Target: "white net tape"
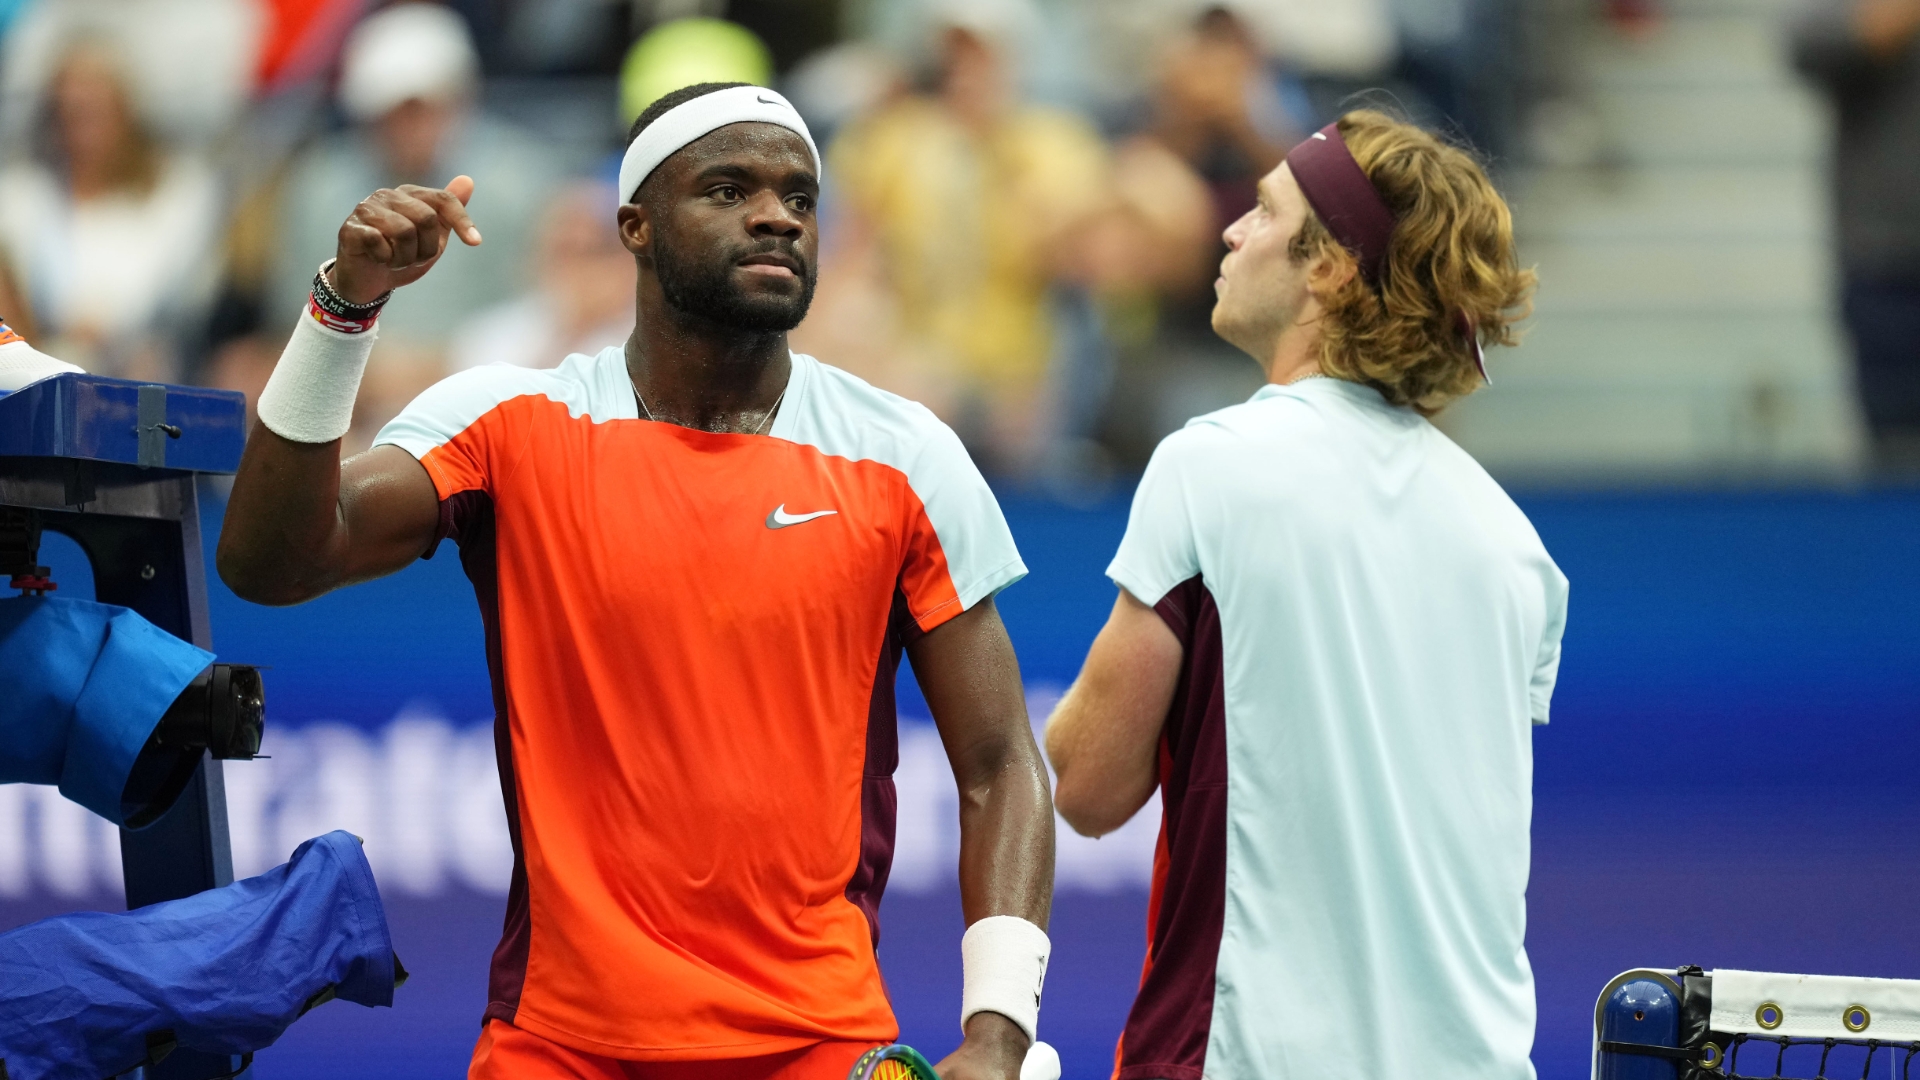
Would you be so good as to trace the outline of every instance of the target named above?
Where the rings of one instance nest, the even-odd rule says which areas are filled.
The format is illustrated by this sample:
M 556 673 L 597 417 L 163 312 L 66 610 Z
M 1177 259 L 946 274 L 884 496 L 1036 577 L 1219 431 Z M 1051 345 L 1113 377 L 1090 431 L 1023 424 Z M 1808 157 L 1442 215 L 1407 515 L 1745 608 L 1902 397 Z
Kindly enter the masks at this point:
M 1886 1043 L 1920 1040 L 1920 981 L 1811 975 L 1797 975 L 1720 969 L 1713 971 L 1711 1028 L 1716 1031 L 1801 1039 L 1835 1039 L 1852 1042 L 1876 1039 Z

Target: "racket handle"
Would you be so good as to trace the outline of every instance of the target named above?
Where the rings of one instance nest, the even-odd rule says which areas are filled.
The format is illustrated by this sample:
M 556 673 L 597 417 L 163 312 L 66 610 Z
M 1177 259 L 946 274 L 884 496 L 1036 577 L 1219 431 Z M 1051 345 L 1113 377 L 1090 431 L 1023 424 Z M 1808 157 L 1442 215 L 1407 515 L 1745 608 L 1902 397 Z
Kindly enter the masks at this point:
M 1058 1053 L 1045 1041 L 1036 1041 L 1030 1048 L 1023 1063 L 1020 1074 L 1020 1080 L 1060 1080 L 1062 1073 L 1062 1066 Z

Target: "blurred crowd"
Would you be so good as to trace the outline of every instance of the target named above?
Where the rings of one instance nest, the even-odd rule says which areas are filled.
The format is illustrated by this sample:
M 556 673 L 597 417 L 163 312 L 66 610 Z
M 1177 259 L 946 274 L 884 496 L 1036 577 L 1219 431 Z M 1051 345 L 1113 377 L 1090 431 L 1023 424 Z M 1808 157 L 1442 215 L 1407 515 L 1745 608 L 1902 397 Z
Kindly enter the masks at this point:
M 483 247 L 456 250 L 388 307 L 350 440 L 363 443 L 417 391 L 451 371 L 487 362 L 540 366 L 624 340 L 631 328 L 633 266 L 613 231 L 614 173 L 627 121 L 661 93 L 695 81 L 740 79 L 785 89 L 827 147 L 821 287 L 794 346 L 926 403 L 956 428 L 990 473 L 1066 492 L 1096 491 L 1111 472 L 1138 466 L 1159 436 L 1193 414 L 1245 396 L 1259 373 L 1207 331 L 1220 229 L 1253 204 L 1254 182 L 1295 142 L 1366 92 L 1472 142 L 1497 160 L 1511 136 L 1512 88 L 1500 79 L 1504 0 L 449 0 L 0 0 L 0 312 L 42 349 L 102 374 L 259 391 L 315 274 L 353 204 L 378 187 L 472 175 Z
M 1792 51 L 1796 65 L 1830 100 L 1836 121 L 1836 144 L 1831 167 L 1838 264 L 1841 274 L 1840 309 L 1853 343 L 1861 404 L 1879 467 L 1890 472 L 1920 474 L 1920 182 L 1920 31 L 1920 0 L 1825 0 L 1806 5 L 1793 26 Z

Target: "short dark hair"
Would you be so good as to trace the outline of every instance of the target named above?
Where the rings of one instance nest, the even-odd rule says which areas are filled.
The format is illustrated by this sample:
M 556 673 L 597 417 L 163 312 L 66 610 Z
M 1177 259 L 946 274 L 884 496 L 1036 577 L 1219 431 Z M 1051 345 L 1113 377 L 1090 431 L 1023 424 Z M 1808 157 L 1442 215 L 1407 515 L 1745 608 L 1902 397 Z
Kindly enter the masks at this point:
M 690 85 L 666 93 L 647 106 L 634 121 L 628 133 L 628 145 L 632 143 L 646 127 L 670 110 L 684 103 L 717 91 L 752 85 L 744 82 L 705 82 Z

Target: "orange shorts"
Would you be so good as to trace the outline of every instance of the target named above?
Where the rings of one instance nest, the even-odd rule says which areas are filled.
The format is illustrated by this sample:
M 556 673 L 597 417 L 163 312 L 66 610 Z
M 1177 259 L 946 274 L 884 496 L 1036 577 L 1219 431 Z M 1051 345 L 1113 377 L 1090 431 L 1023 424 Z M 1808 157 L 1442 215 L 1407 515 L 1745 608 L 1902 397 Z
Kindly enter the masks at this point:
M 694 1061 L 652 1062 L 627 1061 L 574 1050 L 494 1018 L 484 1026 L 470 1063 L 468 1080 L 844 1080 L 859 1057 L 876 1044 L 869 1042 L 828 1042 L 772 1056 Z

